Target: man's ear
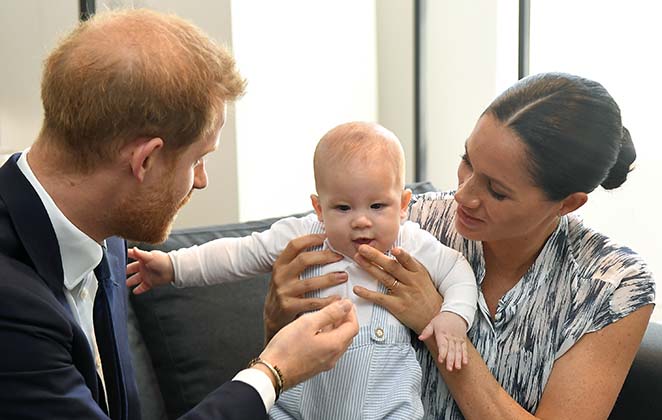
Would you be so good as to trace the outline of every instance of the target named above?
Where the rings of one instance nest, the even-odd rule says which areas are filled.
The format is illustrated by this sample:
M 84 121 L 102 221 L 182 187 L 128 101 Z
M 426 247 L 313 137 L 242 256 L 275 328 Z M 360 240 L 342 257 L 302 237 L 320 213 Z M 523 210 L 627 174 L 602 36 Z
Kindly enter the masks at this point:
M 561 207 L 559 211 L 559 216 L 563 216 L 576 210 L 583 206 L 587 202 L 588 198 L 587 194 L 583 192 L 576 192 L 571 194 L 561 201 Z
M 310 199 L 311 197 L 311 202 L 314 209 L 320 222 L 323 222 L 323 216 L 322 207 L 318 196 L 314 194 L 311 194 Z
M 401 200 L 401 209 L 400 207 L 401 215 L 401 220 L 403 221 L 407 218 L 408 214 L 408 210 L 409 204 L 412 196 L 412 192 L 410 189 L 406 189 L 402 191 Z
M 146 173 L 152 166 L 154 162 L 155 156 L 163 147 L 164 143 L 161 138 L 155 137 L 157 138 L 146 138 L 138 139 L 129 145 L 130 149 L 128 152 L 130 153 L 129 161 L 133 175 L 139 182 L 143 182 Z

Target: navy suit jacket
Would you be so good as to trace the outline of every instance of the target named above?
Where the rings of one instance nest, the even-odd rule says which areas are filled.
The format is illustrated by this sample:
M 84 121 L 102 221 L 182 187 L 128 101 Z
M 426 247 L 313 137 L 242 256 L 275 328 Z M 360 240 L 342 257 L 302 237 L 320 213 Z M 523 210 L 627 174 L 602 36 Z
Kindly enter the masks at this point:
M 101 353 L 114 352 L 117 368 L 112 376 L 105 375 L 108 399 L 106 404 L 101 388 L 90 346 L 82 330 L 74 319 L 63 291 L 63 272 L 57 239 L 49 218 L 39 197 L 17 166 L 18 154 L 11 157 L 0 169 L 0 418 L 69 419 L 140 419 L 140 411 L 137 388 L 131 363 L 127 330 L 127 289 L 125 285 L 126 245 L 120 237 L 106 239 L 112 281 L 106 290 L 109 295 L 112 317 L 111 349 L 100 349 Z M 228 382 L 214 392 L 184 417 L 192 419 L 266 419 L 263 403 L 255 389 L 241 382 Z

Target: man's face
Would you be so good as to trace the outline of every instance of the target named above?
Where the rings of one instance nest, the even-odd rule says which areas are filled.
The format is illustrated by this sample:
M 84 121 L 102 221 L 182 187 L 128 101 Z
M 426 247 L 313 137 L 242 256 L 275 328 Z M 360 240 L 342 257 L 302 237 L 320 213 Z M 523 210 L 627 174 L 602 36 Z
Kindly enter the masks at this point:
M 392 165 L 384 164 L 368 165 L 346 164 L 329 165 L 320 176 L 319 195 L 311 197 L 319 219 L 324 223 L 327 237 L 332 247 L 337 251 L 351 258 L 355 255 L 360 245 L 367 244 L 383 252 L 388 251 L 393 245 L 398 235 L 400 223 L 406 215 L 406 211 L 411 192 L 403 190 L 397 181 L 397 174 Z
M 220 133 L 220 127 L 215 133 L 194 143 L 178 152 L 176 158 L 162 159 L 154 163 L 160 167 L 153 169 L 158 176 L 152 176 L 149 182 L 145 182 L 131 202 L 122 206 L 122 217 L 123 229 L 122 237 L 138 242 L 159 243 L 166 240 L 178 211 L 189 201 L 194 189 L 204 189 L 208 183 L 205 165 L 205 156 L 217 149 Z

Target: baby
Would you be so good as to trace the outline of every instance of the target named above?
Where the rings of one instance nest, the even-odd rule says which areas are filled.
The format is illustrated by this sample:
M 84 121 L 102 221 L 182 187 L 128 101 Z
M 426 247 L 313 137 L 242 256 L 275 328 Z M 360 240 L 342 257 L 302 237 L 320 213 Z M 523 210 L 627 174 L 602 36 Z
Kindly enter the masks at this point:
M 395 247 L 403 248 L 425 266 L 444 299 L 443 307 L 431 324 L 440 347 L 440 359 L 450 369 L 460 367 L 467 359 L 464 341 L 476 311 L 477 289 L 473 272 L 461 254 L 441 244 L 430 234 L 406 219 L 411 191 L 404 189 L 404 154 L 397 136 L 376 123 L 352 122 L 335 127 L 322 137 L 315 150 L 314 169 L 317 194 L 310 196 L 315 213 L 301 218 L 287 218 L 274 223 L 269 230 L 241 238 L 221 238 L 202 245 L 170 252 L 130 250 L 128 255 L 137 260 L 127 266 L 127 273 L 134 274 L 127 281 L 128 286 L 139 286 L 133 291 L 140 293 L 154 286 L 172 283 L 179 287 L 208 285 L 231 281 L 270 271 L 273 263 L 291 239 L 311 233 L 325 233 L 327 238 L 321 248 L 331 249 L 344 257 L 341 261 L 309 269 L 301 276 L 303 280 L 326 273 L 344 271 L 348 273 L 348 282 L 313 293 L 318 297 L 337 295 L 352 299 L 356 307 L 360 330 L 353 343 L 331 371 L 325 372 L 283 393 L 269 414 L 272 419 L 370 419 L 393 418 L 420 419 L 423 415 L 421 400 L 421 370 L 411 343 L 410 331 L 382 307 L 370 303 L 351 293 L 354 285 L 389 293 L 397 293 L 397 281 L 393 290 L 388 290 L 352 260 L 360 245 L 367 244 L 387 254 Z

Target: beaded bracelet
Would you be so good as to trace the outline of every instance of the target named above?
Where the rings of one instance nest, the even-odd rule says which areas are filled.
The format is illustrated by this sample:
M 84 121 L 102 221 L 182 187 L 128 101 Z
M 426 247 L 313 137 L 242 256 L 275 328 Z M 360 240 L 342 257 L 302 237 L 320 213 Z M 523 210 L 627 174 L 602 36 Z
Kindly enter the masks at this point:
M 265 361 L 259 357 L 258 357 L 251 360 L 248 365 L 248 368 L 250 368 L 257 364 L 260 364 L 268 368 L 274 377 L 276 381 L 276 386 L 275 390 L 276 396 L 277 401 L 282 392 L 285 382 L 284 378 L 280 369 L 276 366 L 269 363 Z

